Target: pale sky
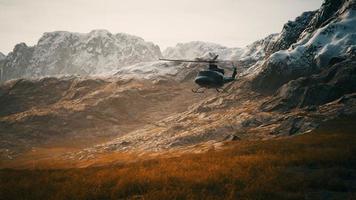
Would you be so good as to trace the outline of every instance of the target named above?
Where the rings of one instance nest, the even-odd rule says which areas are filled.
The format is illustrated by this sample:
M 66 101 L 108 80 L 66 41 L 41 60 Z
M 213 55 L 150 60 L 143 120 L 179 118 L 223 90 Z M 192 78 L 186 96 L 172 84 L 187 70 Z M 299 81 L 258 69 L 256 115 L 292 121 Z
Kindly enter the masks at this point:
M 23 41 L 28 45 L 35 45 L 43 33 L 58 30 L 87 33 L 94 29 L 106 29 L 112 33 L 123 32 L 139 36 L 160 46 L 162 50 L 168 46 L 174 46 L 177 42 L 200 41 L 207 41 L 221 44 L 230 47 L 242 47 L 271 33 L 279 32 L 288 20 L 293 20 L 304 11 L 314 10 L 320 7 L 322 0 L 0 0 L 0 51 L 6 54 L 12 50 L 15 44 Z

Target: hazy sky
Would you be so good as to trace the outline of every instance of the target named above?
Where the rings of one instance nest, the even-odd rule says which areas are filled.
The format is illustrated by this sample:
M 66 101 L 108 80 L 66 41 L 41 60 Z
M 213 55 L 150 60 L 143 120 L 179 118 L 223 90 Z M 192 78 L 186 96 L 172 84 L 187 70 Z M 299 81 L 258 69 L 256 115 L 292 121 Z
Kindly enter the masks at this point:
M 63 30 L 75 32 L 89 32 L 93 29 L 106 29 L 113 33 L 124 32 L 136 35 L 160 45 L 161 49 L 174 45 L 179 42 L 185 42 L 197 40 L 214 42 L 231 47 L 242 47 L 271 33 L 279 32 L 286 21 L 292 20 L 304 11 L 317 9 L 321 4 L 323 0 L 0 0 L 0 52 L 7 53 L 12 50 L 16 43 L 25 42 L 29 45 L 34 45 L 44 32 Z

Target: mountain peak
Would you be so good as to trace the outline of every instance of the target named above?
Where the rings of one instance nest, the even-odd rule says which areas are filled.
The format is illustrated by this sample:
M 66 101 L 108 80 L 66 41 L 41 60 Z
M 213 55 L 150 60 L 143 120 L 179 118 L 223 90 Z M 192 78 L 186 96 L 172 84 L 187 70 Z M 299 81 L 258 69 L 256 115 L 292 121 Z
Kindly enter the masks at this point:
M 14 78 L 30 77 L 35 78 L 45 76 L 54 76 L 71 74 L 84 75 L 95 75 L 110 72 L 124 66 L 135 64 L 141 62 L 157 60 L 161 56 L 161 52 L 158 46 L 139 37 L 123 33 L 113 34 L 106 30 L 94 30 L 88 33 L 80 33 L 64 31 L 45 32 L 34 47 L 29 47 L 24 43 L 17 44 L 11 54 L 11 58 L 3 65 L 3 72 L 2 81 Z

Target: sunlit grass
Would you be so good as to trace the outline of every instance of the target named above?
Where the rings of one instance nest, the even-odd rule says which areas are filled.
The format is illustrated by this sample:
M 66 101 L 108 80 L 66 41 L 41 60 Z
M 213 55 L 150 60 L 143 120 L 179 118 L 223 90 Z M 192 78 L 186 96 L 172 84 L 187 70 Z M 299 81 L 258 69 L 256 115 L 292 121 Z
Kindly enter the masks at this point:
M 330 124 L 314 133 L 282 139 L 265 141 L 235 142 L 227 144 L 229 148 L 219 151 L 211 151 L 201 154 L 188 154 L 173 158 L 162 158 L 132 163 L 120 166 L 113 166 L 94 168 L 59 170 L 1 170 L 0 199 L 136 199 L 276 199 L 319 199 L 326 196 L 336 199 L 351 199 L 356 197 L 354 184 L 356 179 L 356 140 L 355 125 L 350 121 L 339 121 Z

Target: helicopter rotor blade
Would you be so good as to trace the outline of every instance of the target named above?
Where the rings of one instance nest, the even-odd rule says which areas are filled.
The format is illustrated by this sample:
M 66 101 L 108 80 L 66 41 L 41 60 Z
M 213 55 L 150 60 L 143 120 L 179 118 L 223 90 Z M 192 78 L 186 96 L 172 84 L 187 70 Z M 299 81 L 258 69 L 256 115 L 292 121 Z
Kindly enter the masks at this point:
M 201 60 L 187 60 L 173 59 L 166 59 L 160 58 L 158 59 L 162 61 L 166 61 L 181 62 L 188 62 L 203 63 L 210 63 L 213 61 Z
M 200 59 L 195 60 L 191 60 L 175 59 L 171 59 L 159 58 L 159 60 L 164 61 L 182 62 L 197 63 L 206 63 L 210 64 L 215 63 L 215 64 L 219 63 L 226 64 L 231 64 L 233 66 L 238 65 L 242 62 L 235 60 L 198 60 Z M 229 67 L 223 66 L 220 65 L 221 68 L 229 69 L 233 69 L 233 67 Z M 217 59 L 218 56 L 216 56 L 212 59 Z
M 224 60 L 201 60 L 199 59 L 195 60 L 191 60 L 175 59 L 169 59 L 159 58 L 159 60 L 164 61 L 182 62 L 187 62 L 202 63 L 229 63 L 234 62 L 236 61 Z M 217 57 L 216 57 L 212 59 L 217 59 Z

